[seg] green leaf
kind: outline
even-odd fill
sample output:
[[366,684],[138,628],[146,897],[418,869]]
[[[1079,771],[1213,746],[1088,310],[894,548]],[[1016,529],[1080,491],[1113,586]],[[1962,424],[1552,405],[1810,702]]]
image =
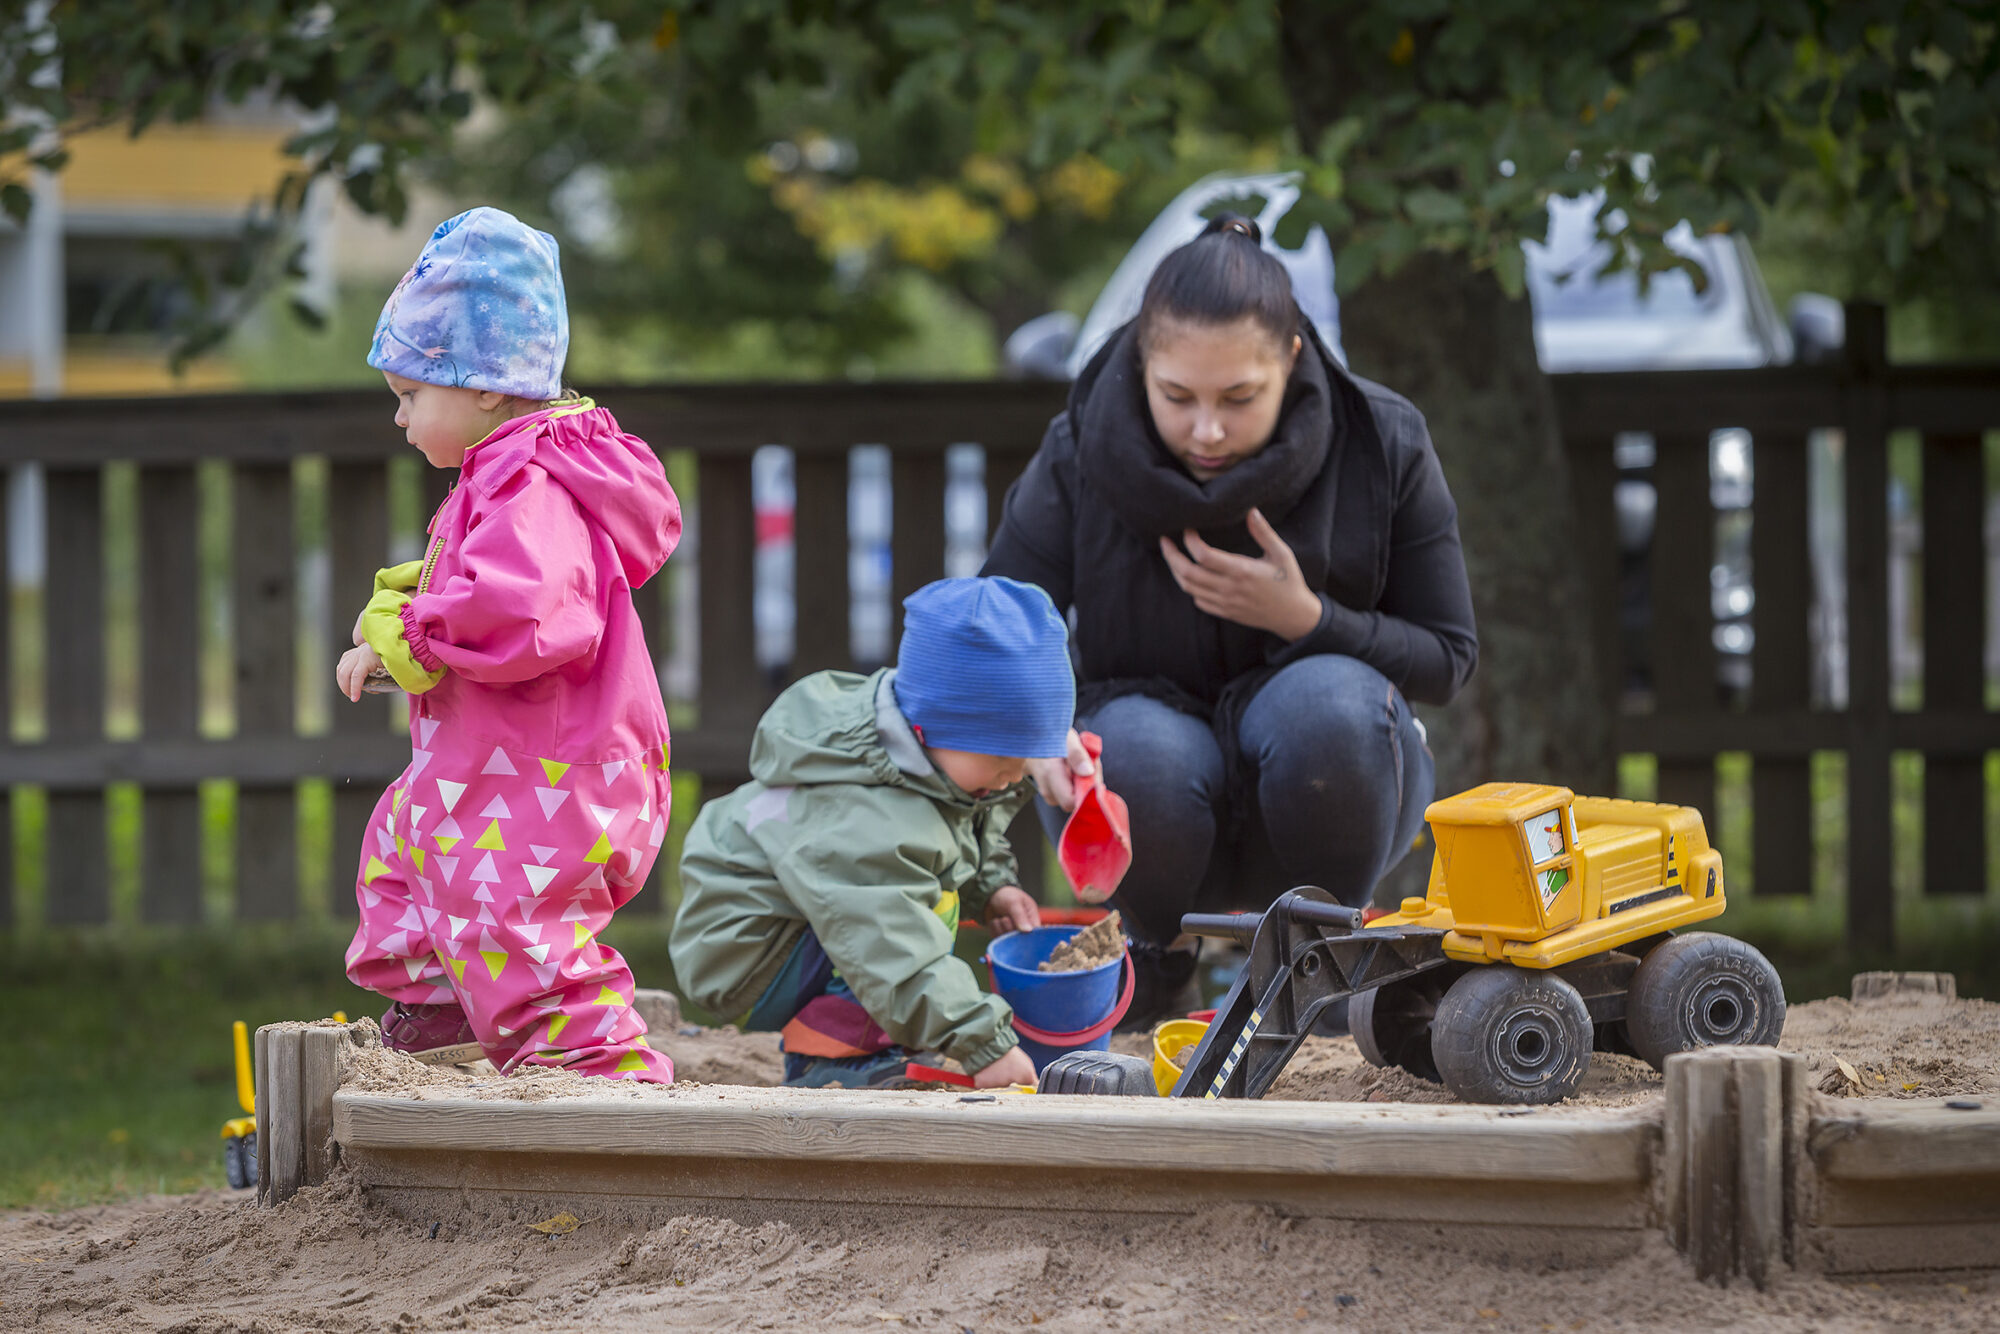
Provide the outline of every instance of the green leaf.
[[15,182],[0,183],[0,207],[16,224],[25,224],[33,205],[33,197],[29,190]]
[[1373,213],[1384,214],[1393,212],[1397,206],[1398,197],[1394,187],[1377,176],[1366,176],[1350,173],[1347,180],[1345,194],[1350,201],[1362,209]]
[[1366,124],[1361,117],[1351,115],[1342,118],[1329,127],[1320,138],[1315,156],[1318,162],[1330,166],[1337,166],[1363,133]]
[[1525,293],[1525,253],[1520,245],[1509,239],[1502,241],[1493,261],[1493,271],[1504,293],[1511,299],[1519,299]]
[[1342,249],[1337,259],[1335,278],[1337,292],[1345,297],[1362,288],[1376,273],[1377,248],[1370,239],[1353,240]]
[[1427,185],[1410,191],[1403,196],[1403,211],[1413,222],[1430,227],[1443,227],[1463,223],[1469,215],[1466,206],[1458,197]]

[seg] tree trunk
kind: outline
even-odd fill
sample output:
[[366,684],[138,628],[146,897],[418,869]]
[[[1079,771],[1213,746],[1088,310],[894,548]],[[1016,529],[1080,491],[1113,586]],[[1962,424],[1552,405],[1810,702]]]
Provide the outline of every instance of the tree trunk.
[[1460,512],[1460,529],[1479,628],[1481,655],[1478,671],[1456,702],[1442,710],[1426,710],[1441,795],[1493,779],[1552,779],[1595,794],[1609,794],[1613,775],[1589,626],[1584,573],[1574,553],[1569,486],[1549,386],[1536,361],[1528,303],[1508,300],[1488,275],[1469,273],[1455,257],[1427,254],[1408,261],[1393,277],[1375,279],[1342,304],[1342,336],[1356,372],[1405,394],[1423,411]]
[[[1590,629],[1585,573],[1575,555],[1570,487],[1549,385],[1537,363],[1528,301],[1507,299],[1490,274],[1475,273],[1458,257],[1424,252],[1387,277],[1377,276],[1342,302],[1342,337],[1354,370],[1407,396],[1424,413],[1456,502],[1482,648],[1478,672],[1450,707],[1425,710],[1441,796],[1490,780],[1553,780],[1591,794],[1611,794],[1615,770]],[[1285,75],[1302,144],[1313,144],[1342,113],[1345,98],[1373,94],[1376,82],[1399,77],[1346,39],[1353,7],[1287,0],[1281,11]],[[1428,857],[1411,857],[1378,889],[1378,901],[1421,891]]]

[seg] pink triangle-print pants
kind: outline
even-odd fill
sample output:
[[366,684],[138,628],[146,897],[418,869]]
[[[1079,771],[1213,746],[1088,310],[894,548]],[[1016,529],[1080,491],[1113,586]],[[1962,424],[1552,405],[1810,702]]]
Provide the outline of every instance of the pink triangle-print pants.
[[605,763],[563,764],[459,735],[437,719],[414,719],[412,763],[383,795],[370,820],[356,885],[360,922],[346,956],[347,975],[355,984],[405,1004],[458,1003],[489,1057],[505,1073],[527,1062],[626,1080],[672,1083],[671,1059],[647,1045],[645,1023],[632,1008],[633,976],[619,953],[595,939],[615,911],[639,891],[661,849],[669,815],[670,789],[665,749]]

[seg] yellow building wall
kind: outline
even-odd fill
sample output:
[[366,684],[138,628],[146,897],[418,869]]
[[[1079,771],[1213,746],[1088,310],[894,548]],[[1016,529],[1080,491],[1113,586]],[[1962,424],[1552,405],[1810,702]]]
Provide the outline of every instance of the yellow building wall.
[[[285,172],[296,165],[282,151],[290,127],[195,124],[156,124],[135,140],[121,128],[94,130],[65,138],[71,159],[59,177],[64,210],[95,215],[130,215],[138,225],[161,214],[203,214],[236,220],[254,203],[269,199]],[[136,395],[227,390],[240,382],[227,362],[213,357],[189,366],[180,377],[170,373],[163,348],[131,345],[106,347],[89,340],[70,340],[65,348],[62,392],[67,395]],[[31,367],[25,359],[0,359],[0,397],[22,397],[31,391]]]
[[[65,349],[62,394],[72,396],[149,395],[225,391],[237,388],[241,381],[231,364],[213,357],[192,362],[178,378],[171,372],[164,347],[115,351],[77,350],[73,344]],[[0,398],[28,397],[32,389],[31,366],[25,359],[0,359]]]
[[281,150],[290,128],[197,124],[156,124],[135,140],[118,127],[88,132],[65,139],[71,158],[60,179],[66,208],[141,213],[151,208],[210,211],[239,215],[253,202],[269,197],[292,163]]

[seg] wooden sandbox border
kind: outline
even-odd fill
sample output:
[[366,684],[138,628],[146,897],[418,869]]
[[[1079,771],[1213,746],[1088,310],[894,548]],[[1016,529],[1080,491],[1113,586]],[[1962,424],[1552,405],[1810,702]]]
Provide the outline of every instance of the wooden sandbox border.
[[1781,1264],[1833,1274],[2000,1267],[2000,1109],[1992,1099],[1828,1100],[1808,1090],[1803,1057],[1765,1047],[1713,1048],[1669,1058],[1664,1100],[1595,1114],[1450,1105],[1232,1102],[708,1087],[642,1097],[580,1097],[530,1101],[392,1096],[342,1088],[350,1030],[328,1024],[268,1026],[256,1035],[260,1200],[277,1204],[343,1166],[375,1203],[431,1219],[474,1203],[643,1220],[697,1210],[754,1219],[875,1206],[1078,1210],[1179,1214],[1213,1202],[1256,1202],[1290,1214],[1435,1228],[1539,1253],[1612,1252],[1659,1228],[1703,1277],[1763,1282]]

